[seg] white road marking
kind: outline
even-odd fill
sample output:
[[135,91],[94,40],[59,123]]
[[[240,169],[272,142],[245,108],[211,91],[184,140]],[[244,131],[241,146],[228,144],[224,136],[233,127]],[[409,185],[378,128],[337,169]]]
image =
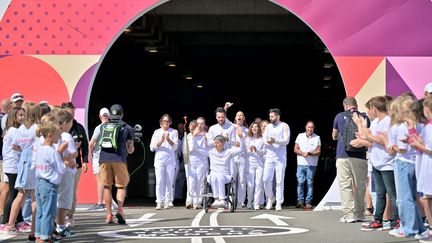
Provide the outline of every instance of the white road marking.
[[[210,226],[218,226],[217,218],[218,214],[222,211],[218,210],[214,212],[213,212],[210,217]],[[212,239],[214,239],[216,243],[225,243],[225,239],[224,241],[223,237],[215,237]]]
[[164,220],[162,219],[149,219],[157,213],[146,213],[138,219],[126,219],[127,224],[131,227],[136,227],[144,224],[148,224],[154,222]]
[[[201,210],[195,217],[192,222],[191,225],[191,226],[196,227],[200,226],[200,222],[202,218],[205,214],[206,213],[205,210]],[[202,238],[196,237],[192,237],[191,239],[191,243],[202,243]]]
[[288,223],[285,222],[280,219],[294,219],[293,217],[289,217],[277,215],[269,214],[261,214],[250,218],[253,219],[267,219],[273,222],[275,225],[280,226],[288,226]]

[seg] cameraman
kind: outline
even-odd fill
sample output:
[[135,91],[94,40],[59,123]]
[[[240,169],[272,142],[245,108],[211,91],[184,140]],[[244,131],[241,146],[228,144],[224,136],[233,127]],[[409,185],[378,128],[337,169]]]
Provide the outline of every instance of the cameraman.
[[109,123],[118,123],[122,125],[122,127],[117,137],[117,141],[118,149],[109,149],[101,148],[99,163],[100,168],[99,181],[104,187],[104,200],[106,204],[106,209],[107,213],[105,223],[114,223],[113,218],[111,204],[112,200],[112,196],[111,192],[113,183],[117,188],[117,192],[116,197],[118,206],[116,215],[118,224],[126,224],[123,210],[123,206],[125,198],[125,189],[128,184],[130,179],[127,167],[127,154],[130,154],[134,152],[134,131],[132,127],[127,124],[122,120],[123,116],[123,110],[122,106],[118,104],[115,104],[110,107]]

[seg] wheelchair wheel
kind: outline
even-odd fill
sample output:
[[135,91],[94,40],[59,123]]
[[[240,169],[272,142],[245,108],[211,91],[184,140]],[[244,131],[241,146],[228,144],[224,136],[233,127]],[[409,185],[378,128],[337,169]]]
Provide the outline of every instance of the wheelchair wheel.
[[234,212],[236,208],[237,204],[236,188],[236,184],[234,180],[231,184],[230,189],[231,203],[230,208],[230,212]]
[[208,183],[204,183],[204,194],[202,200],[203,204],[203,208],[207,214],[209,207],[209,196],[208,198],[209,190],[209,185]]

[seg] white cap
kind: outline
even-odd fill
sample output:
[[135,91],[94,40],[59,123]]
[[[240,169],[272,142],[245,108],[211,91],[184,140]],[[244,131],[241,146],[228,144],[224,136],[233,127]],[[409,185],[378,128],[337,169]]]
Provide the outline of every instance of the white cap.
[[43,100],[38,103],[41,105],[48,105],[49,103],[45,100]]
[[99,113],[100,116],[105,116],[103,115],[108,116],[110,115],[110,113],[108,109],[104,107],[104,108],[101,109]]
[[429,83],[425,86],[424,91],[428,93],[432,93],[432,82]]
[[16,102],[20,100],[22,101],[24,100],[24,96],[22,94],[18,93],[14,93],[11,97],[10,100],[12,103]]

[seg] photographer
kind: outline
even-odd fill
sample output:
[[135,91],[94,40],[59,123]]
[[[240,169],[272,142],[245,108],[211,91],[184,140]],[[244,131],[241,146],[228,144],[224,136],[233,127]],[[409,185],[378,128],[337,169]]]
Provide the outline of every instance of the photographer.
[[[105,223],[114,223],[111,206],[112,196],[111,192],[113,183],[117,188],[117,192],[116,197],[118,206],[116,215],[118,224],[126,224],[123,210],[123,206],[125,198],[125,189],[128,184],[130,179],[127,167],[127,154],[130,154],[134,152],[134,138],[135,136],[133,128],[123,121],[123,110],[122,106],[118,104],[114,104],[110,109],[109,122],[102,127],[102,133],[101,137],[102,141],[99,142],[101,149],[99,163],[100,168],[99,183],[104,186],[104,200],[106,204],[107,213]],[[114,130],[111,140],[117,140],[112,142],[111,145],[108,145],[109,138],[105,134],[110,135],[109,132],[108,126],[118,127],[118,133]]]

